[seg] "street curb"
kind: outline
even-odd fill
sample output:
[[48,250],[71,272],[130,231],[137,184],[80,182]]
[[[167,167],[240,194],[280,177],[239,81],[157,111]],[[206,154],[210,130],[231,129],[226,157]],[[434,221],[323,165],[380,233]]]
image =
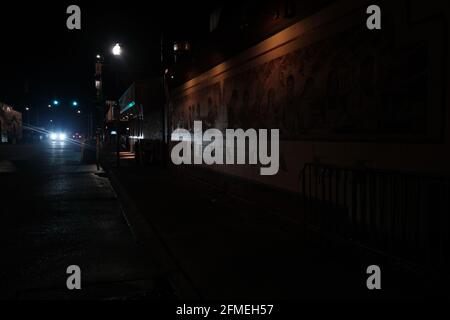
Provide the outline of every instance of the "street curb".
[[108,167],[102,166],[111,183],[120,205],[124,217],[137,243],[143,248],[146,253],[150,252],[153,261],[158,272],[161,276],[161,281],[168,280],[170,286],[175,298],[182,299],[200,299],[201,297],[193,282],[182,268],[161,237],[155,229],[145,218],[120,182],[115,173]]

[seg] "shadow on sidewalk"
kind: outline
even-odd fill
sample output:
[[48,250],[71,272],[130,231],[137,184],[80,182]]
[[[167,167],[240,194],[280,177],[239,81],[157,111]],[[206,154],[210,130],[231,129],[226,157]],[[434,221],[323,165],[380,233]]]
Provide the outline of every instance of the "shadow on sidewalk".
[[[252,203],[236,197],[222,189],[191,177],[174,168],[148,167],[136,167],[132,161],[123,161],[121,168],[110,167],[109,172],[114,175],[124,192],[135,205],[142,222],[150,225],[177,266],[189,280],[200,297],[210,299],[375,299],[420,298],[438,295],[432,279],[398,266],[388,258],[374,253],[361,247],[344,244],[323,236],[318,232],[286,218],[283,214],[275,214]],[[369,265],[379,265],[382,271],[382,291],[369,291],[366,285],[367,275],[366,270]]]

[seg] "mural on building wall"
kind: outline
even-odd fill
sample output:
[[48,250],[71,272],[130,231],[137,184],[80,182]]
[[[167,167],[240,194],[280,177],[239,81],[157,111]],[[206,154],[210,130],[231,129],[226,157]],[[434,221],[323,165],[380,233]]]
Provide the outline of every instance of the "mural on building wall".
[[220,83],[215,83],[205,87],[189,95],[176,97],[173,101],[172,118],[172,131],[179,127],[193,132],[193,121],[203,121],[203,129],[214,128],[218,128],[222,127],[220,122],[224,119],[222,115],[223,111],[222,107],[223,102]]
[[[279,128],[282,139],[335,139],[341,137],[347,139],[386,136],[418,136],[426,134],[426,120],[429,107],[429,54],[425,43],[410,44],[404,48],[395,48],[392,33],[368,33],[361,29],[353,28],[292,52],[268,62],[245,70],[222,81],[213,83],[188,95],[176,97],[173,101],[173,117],[172,128],[185,128],[191,130],[193,120],[203,120],[207,127],[215,126],[220,129],[231,128]],[[432,106],[437,110],[442,106]]]

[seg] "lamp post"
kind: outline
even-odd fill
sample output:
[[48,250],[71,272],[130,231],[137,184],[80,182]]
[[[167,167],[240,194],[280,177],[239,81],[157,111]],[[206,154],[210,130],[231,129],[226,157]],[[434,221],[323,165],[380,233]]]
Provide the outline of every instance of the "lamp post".
[[[168,143],[167,124],[166,97],[166,88],[164,66],[164,39],[163,32],[161,32],[160,45],[161,81],[161,115],[162,125],[161,129],[162,133],[161,137],[162,149],[162,161],[165,166],[167,162],[167,147]],[[121,140],[120,119],[120,107],[117,100],[115,106],[116,114],[112,114],[115,116],[116,130],[116,157],[117,167],[120,167],[120,144]],[[111,49],[113,56],[118,57],[122,56],[123,47],[117,42]],[[116,86],[118,87],[119,78],[116,70]],[[98,60],[102,58],[100,54],[97,54],[96,57]]]
[[26,123],[29,124],[29,113],[30,109],[31,108],[27,107],[25,109]]
[[[98,53],[95,55],[96,61],[95,85],[96,91],[97,112],[102,113],[102,118],[104,117],[103,112],[101,112],[102,107],[100,106],[104,103],[102,91],[102,68],[105,64],[104,60],[106,57],[106,53],[105,55]],[[117,163],[117,167],[121,166],[120,165],[120,135],[119,131],[120,121],[119,117],[121,112],[114,112],[118,107],[116,103],[111,105],[112,110],[113,120],[116,124],[117,128],[116,133],[116,137],[117,141],[116,145]],[[111,53],[116,59],[122,55],[122,47],[120,43],[115,43],[111,48]],[[116,89],[118,89],[119,85],[118,73],[116,69],[115,74]],[[99,143],[99,139],[100,131],[96,130],[97,143]],[[92,116],[93,116],[92,112],[89,112],[88,117],[93,123]],[[93,124],[88,126],[90,131],[93,125]],[[111,66],[111,62],[105,65],[107,65]],[[111,68],[112,71],[115,68]],[[115,97],[112,99],[115,101]]]
[[163,166],[166,167],[167,165],[168,148],[167,133],[167,125],[166,120],[167,122],[166,107],[166,87],[165,80],[166,74],[164,66],[164,36],[163,31],[161,31],[160,46],[161,73],[162,83],[162,95],[161,99],[162,107],[161,112],[162,110],[162,158]]
[[[120,108],[118,101],[116,107],[118,108],[116,114],[116,164],[119,169],[120,166],[120,141],[121,137],[120,130],[120,112],[119,108]],[[112,50],[113,55],[117,57],[121,55],[122,51],[120,44],[116,43]],[[116,86],[118,86],[118,77],[116,72]]]

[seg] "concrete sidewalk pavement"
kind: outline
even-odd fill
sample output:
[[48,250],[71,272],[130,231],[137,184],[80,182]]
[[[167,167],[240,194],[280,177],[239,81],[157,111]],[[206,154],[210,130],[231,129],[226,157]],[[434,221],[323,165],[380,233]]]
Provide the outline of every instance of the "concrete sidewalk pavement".
[[[190,281],[200,297],[210,299],[297,299],[350,298],[354,299],[419,298],[433,294],[422,279],[414,274],[397,267],[388,259],[358,247],[344,246],[329,240],[303,226],[264,211],[259,207],[232,196],[220,189],[183,175],[174,170],[157,167],[135,167],[133,162],[124,162],[120,169],[112,167],[111,172],[121,184],[124,191],[136,205],[141,219],[149,224],[164,244],[175,262]],[[366,268],[373,264],[379,265],[383,271],[383,291],[369,291],[366,286]]]

